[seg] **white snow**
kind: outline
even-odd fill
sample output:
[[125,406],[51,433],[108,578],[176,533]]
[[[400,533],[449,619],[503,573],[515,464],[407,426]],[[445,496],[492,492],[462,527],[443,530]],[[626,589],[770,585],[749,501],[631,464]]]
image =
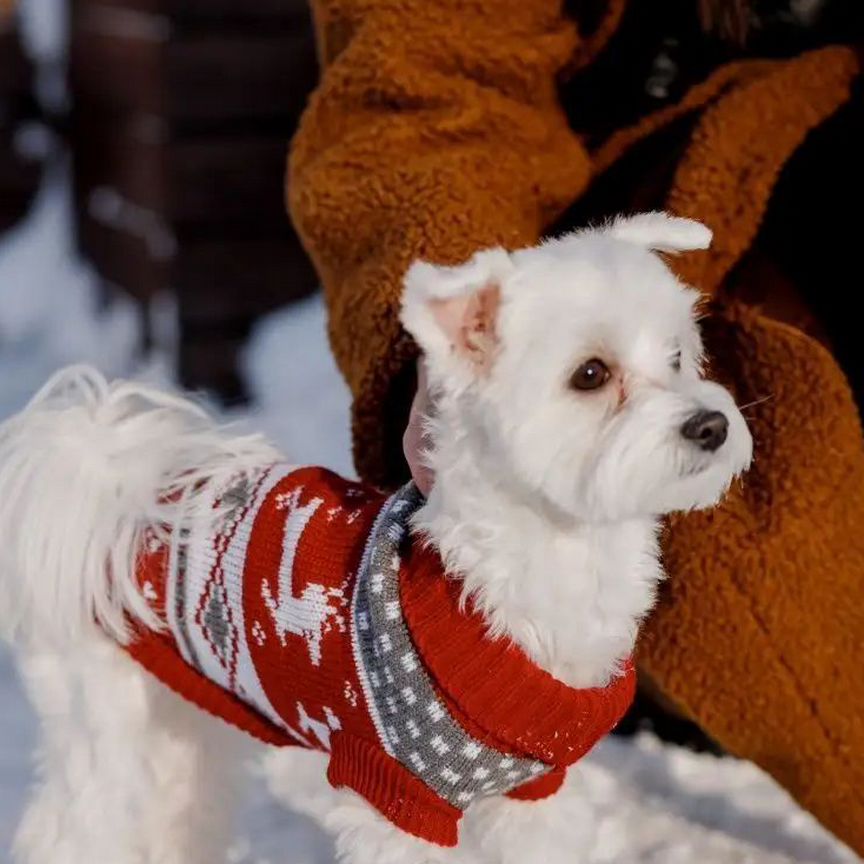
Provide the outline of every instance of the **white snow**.
[[[602,841],[584,864],[780,864],[786,862],[841,864],[858,860],[823,831],[757,768],[733,759],[697,755],[661,744],[647,734],[634,741],[607,740],[582,764],[587,798],[596,806]],[[143,364],[135,357],[136,312],[131,304],[117,303],[100,313],[92,273],[72,254],[66,186],[61,165],[53,170],[27,222],[0,240],[0,418],[15,410],[55,367],[84,359],[112,374],[142,372],[157,380],[165,380],[168,352]],[[247,365],[259,407],[245,419],[277,440],[292,460],[325,465],[349,473],[348,396],[326,347],[324,311],[318,298],[275,315],[261,325],[249,352]],[[258,779],[230,860],[236,864],[327,864],[332,861],[332,844],[308,820],[285,811],[267,795]],[[10,658],[0,650],[0,859],[7,860],[9,844],[32,777],[29,753],[34,739],[33,718],[17,686]]]

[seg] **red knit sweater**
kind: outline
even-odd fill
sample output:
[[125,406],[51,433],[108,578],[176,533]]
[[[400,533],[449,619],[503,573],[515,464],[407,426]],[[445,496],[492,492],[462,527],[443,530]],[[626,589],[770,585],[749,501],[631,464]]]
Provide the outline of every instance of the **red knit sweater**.
[[151,537],[138,565],[142,589],[167,624],[163,632],[142,631],[127,650],[140,663],[187,700],[270,744],[313,747],[330,752],[328,777],[334,786],[354,789],[401,829],[440,845],[455,845],[460,813],[479,796],[501,793],[530,800],[558,790],[566,770],[614,727],[632,701],[635,677],[631,663],[607,688],[578,690],[566,686],[536,666],[510,641],[489,639],[481,616],[459,606],[459,581],[445,577],[438,554],[410,538],[407,521],[422,500],[412,486],[389,498],[317,468],[294,469],[277,464],[218,493],[226,518],[194,527],[170,550]]

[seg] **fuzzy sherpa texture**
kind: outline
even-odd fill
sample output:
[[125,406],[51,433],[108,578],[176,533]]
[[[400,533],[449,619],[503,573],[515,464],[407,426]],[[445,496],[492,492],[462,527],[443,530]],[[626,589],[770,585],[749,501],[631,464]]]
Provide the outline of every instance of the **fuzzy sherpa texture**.
[[[669,210],[701,220],[715,231],[713,251],[680,258],[680,273],[708,293],[722,292],[724,280],[754,241],[781,169],[811,131],[842,106],[861,70],[852,50],[835,46],[785,61],[748,61],[719,69],[676,105],[619,132],[594,152],[570,129],[557,97],[556,76],[589,63],[619,18],[623,1],[612,2],[595,39],[562,13],[559,0],[337,0],[316,0],[314,8],[324,75],[294,143],[288,183],[292,213],[326,287],[334,352],[354,394],[355,460],[364,478],[393,484],[403,469],[400,445],[416,349],[398,326],[397,312],[402,276],[415,256],[450,264],[465,260],[480,247],[532,244],[595,176],[677,117],[688,115],[694,124],[664,200]],[[831,355],[807,336],[750,308],[733,305],[721,309],[710,341],[716,370],[735,387],[741,403],[765,399],[747,410],[756,438],[756,460],[746,492],[715,513],[675,520],[665,550],[671,580],[642,642],[641,667],[659,689],[725,747],[762,765],[828,827],[858,851],[864,853],[864,774],[856,755],[864,752],[861,633],[864,629],[864,451],[860,423],[846,380]]]

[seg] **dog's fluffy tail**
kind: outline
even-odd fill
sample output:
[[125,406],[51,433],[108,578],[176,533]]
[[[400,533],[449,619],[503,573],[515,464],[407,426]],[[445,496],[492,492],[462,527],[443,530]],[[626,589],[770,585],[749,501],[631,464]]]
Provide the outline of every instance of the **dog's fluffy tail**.
[[73,367],[57,373],[22,412],[0,426],[0,634],[8,639],[71,642],[97,624],[119,641],[128,640],[130,617],[156,629],[161,624],[141,593],[135,571],[145,531],[177,537],[183,526],[201,518],[217,518],[212,492],[233,478],[279,460],[276,451],[259,436],[235,436],[217,425],[195,403],[137,383],[108,383],[100,373],[87,367]]

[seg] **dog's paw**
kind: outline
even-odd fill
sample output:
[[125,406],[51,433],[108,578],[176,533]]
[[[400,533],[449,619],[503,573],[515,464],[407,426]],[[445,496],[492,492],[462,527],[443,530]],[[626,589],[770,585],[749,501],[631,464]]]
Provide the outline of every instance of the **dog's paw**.
[[353,792],[343,790],[338,793],[340,801],[324,818],[324,826],[335,835],[338,861],[342,864],[474,864],[474,862],[460,858],[455,850],[434,845],[406,833],[393,825]]
[[491,864],[523,864],[529,860],[549,864],[572,864],[588,854],[594,845],[596,834],[594,813],[584,796],[571,793],[566,789],[551,798],[536,802],[528,802],[501,798],[489,799],[478,803],[468,812],[462,834],[463,853],[467,860]]

